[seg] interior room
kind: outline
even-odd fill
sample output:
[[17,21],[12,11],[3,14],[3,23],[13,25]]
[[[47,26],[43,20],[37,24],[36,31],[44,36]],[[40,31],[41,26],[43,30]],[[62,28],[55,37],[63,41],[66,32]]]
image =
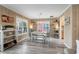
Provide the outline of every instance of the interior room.
[[79,52],[79,26],[78,28],[79,24],[79,6],[78,4],[74,5],[76,4],[1,4],[0,7],[0,54],[78,54]]

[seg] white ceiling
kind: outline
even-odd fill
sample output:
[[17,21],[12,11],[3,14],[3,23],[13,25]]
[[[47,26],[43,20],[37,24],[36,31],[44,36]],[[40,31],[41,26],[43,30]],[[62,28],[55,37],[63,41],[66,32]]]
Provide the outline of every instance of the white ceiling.
[[[4,4],[6,5],[2,5],[20,14],[32,19],[45,18],[50,18],[50,16],[52,16],[56,17],[60,16],[60,15],[65,9],[66,8],[70,5],[64,4]],[[40,14],[41,12],[41,16]]]

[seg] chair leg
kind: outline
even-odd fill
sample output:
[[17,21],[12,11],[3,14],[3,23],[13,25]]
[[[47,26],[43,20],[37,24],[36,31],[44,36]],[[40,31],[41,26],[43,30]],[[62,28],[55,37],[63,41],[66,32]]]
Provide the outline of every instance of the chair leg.
[[45,43],[45,37],[44,39],[44,45]]

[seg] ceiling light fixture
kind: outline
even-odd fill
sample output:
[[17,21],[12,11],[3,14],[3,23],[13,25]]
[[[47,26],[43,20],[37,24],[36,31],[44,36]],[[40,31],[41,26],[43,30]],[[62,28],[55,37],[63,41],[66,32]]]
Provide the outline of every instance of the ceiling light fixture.
[[41,17],[42,13],[40,11],[39,16],[39,20]]

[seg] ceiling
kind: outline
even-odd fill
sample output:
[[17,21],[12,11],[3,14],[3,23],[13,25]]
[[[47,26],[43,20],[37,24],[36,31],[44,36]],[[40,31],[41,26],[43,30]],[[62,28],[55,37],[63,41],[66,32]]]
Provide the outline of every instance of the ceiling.
[[70,5],[66,4],[4,4],[3,6],[8,8],[22,15],[32,19],[45,18],[50,18],[50,16],[52,16],[56,17],[60,16],[60,14]]

